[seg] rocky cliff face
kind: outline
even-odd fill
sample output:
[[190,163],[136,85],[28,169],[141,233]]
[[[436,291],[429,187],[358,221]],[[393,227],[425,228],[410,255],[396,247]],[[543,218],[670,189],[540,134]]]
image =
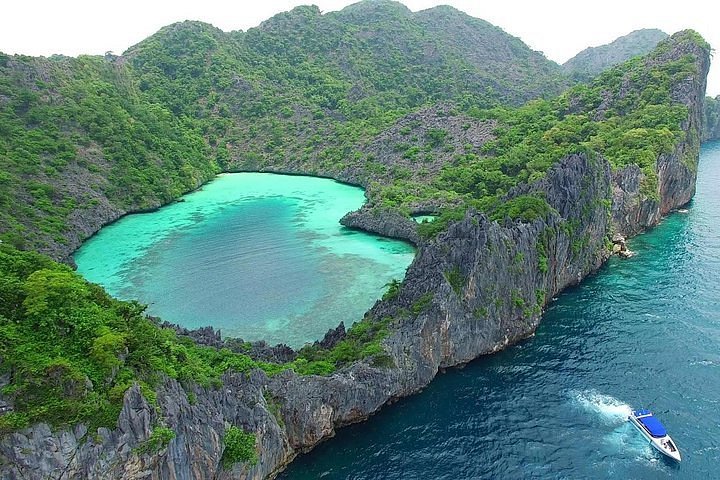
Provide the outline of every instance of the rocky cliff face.
[[[221,387],[205,389],[168,380],[158,394],[157,406],[150,406],[136,387],[127,391],[116,429],[88,432],[84,426],[54,432],[42,424],[0,439],[0,477],[9,479],[78,478],[260,479],[274,476],[297,455],[334,435],[336,428],[365,419],[393,400],[417,392],[429,383],[441,368],[457,365],[496,351],[532,334],[538,325],[543,307],[556,294],[600,267],[610,254],[609,237],[611,233],[633,234],[656,223],[663,214],[688,202],[693,194],[699,141],[701,107],[709,58],[699,53],[699,76],[686,79],[674,92],[675,99],[688,107],[685,139],[671,152],[657,158],[658,190],[648,199],[641,191],[642,172],[633,166],[612,173],[608,162],[600,156],[571,155],[558,162],[541,181],[515,189],[510,196],[535,192],[544,196],[553,210],[549,216],[528,223],[491,221],[484,215],[471,211],[434,240],[424,241],[412,235],[407,224],[367,213],[345,219],[348,224],[417,241],[419,251],[395,299],[378,302],[368,315],[392,319],[391,333],[383,342],[389,360],[381,367],[362,360],[328,377],[299,376],[290,370],[270,378],[258,370],[249,375],[226,374]],[[231,424],[256,433],[259,459],[256,465],[239,464],[225,470],[221,467],[223,433]],[[164,424],[177,434],[168,444],[149,451],[145,447],[153,429]]]
[[616,231],[625,235],[633,235],[657,223],[663,215],[689,202],[694,194],[704,112],[703,108],[704,94],[706,87],[706,77],[709,67],[709,58],[701,52],[699,46],[688,44],[683,48],[669,50],[661,60],[674,60],[689,54],[698,59],[699,65],[698,71],[706,74],[687,78],[675,85],[671,93],[673,100],[688,107],[688,115],[682,124],[686,139],[676,145],[672,152],[659,155],[656,164],[659,188],[656,193],[648,196],[642,192],[641,185],[644,176],[636,166],[632,165],[614,172],[613,189],[612,218]]

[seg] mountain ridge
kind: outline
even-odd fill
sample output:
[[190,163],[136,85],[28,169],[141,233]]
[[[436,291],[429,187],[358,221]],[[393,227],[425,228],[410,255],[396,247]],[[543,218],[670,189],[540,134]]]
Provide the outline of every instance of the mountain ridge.
[[633,31],[616,39],[609,43],[595,47],[589,47],[583,50],[562,64],[563,71],[577,81],[586,81],[615,65],[638,55],[643,55],[649,52],[662,40],[668,37],[668,34],[658,29],[649,29],[645,28]]

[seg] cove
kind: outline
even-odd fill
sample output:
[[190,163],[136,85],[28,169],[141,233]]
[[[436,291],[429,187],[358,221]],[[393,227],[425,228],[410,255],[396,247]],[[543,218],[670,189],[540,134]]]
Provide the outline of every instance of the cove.
[[414,248],[406,243],[347,229],[338,223],[343,214],[361,207],[365,200],[363,190],[328,179],[260,173],[222,174],[199,190],[155,212],[129,215],[103,228],[73,255],[80,274],[90,281],[102,285],[115,297],[148,304],[148,313],[188,328],[213,326],[227,336],[299,346],[322,337],[329,328],[334,328],[343,320],[347,326],[360,319],[385,289],[384,285],[392,279],[401,279],[414,256]]
[[[339,430],[336,437],[294,461],[281,479],[425,479],[534,478],[701,479],[718,478],[720,451],[720,236],[720,141],[703,145],[698,174],[697,193],[687,213],[674,213],[654,229],[631,240],[630,247],[637,255],[628,260],[612,259],[598,273],[560,295],[548,309],[534,337],[508,349],[438,376],[422,393],[402,400],[378,413],[367,422]],[[682,452],[683,460],[679,465],[660,457],[625,419],[632,406],[652,408],[665,425]]]

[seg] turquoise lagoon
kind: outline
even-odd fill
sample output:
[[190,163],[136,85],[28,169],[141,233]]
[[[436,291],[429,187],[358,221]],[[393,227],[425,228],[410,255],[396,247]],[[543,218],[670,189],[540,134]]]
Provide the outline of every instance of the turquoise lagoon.
[[135,299],[148,305],[148,313],[188,328],[211,326],[221,330],[224,335],[298,346],[322,337],[326,331],[344,321],[347,326],[360,319],[381,295],[390,279],[401,279],[414,256],[414,249],[409,244],[348,229],[338,224],[343,215],[360,207],[365,201],[363,189],[322,178],[256,173],[222,174],[200,189],[155,212],[129,215],[103,228],[77,251],[74,257],[80,273],[89,280],[102,285],[113,295],[122,299]]

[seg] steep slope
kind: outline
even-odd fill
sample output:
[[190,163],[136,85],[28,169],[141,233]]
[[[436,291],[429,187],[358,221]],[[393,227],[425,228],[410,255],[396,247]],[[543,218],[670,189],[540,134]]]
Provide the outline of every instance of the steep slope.
[[[497,121],[491,139],[484,139],[477,153],[456,159],[435,187],[456,193],[460,204],[446,210],[436,229],[421,228],[418,253],[402,284],[392,286],[382,300],[344,336],[304,348],[285,364],[266,364],[229,351],[206,350],[161,328],[154,331],[135,305],[112,301],[48,259],[25,259],[18,252],[5,251],[0,266],[11,273],[1,286],[15,301],[0,313],[5,319],[45,319],[44,313],[59,301],[62,315],[51,316],[61,335],[81,334],[93,345],[92,355],[68,355],[53,361],[49,372],[36,363],[38,356],[18,355],[16,350],[45,352],[18,341],[22,336],[1,337],[2,355],[10,374],[5,376],[3,426],[9,432],[0,441],[0,473],[9,478],[42,478],[61,474],[86,478],[154,476],[160,478],[263,478],[273,476],[298,454],[332,436],[336,428],[365,419],[387,403],[422,389],[440,370],[501,349],[535,331],[544,305],[556,294],[598,268],[611,252],[613,234],[631,234],[657,223],[663,214],[688,202],[693,193],[710,48],[694,31],[683,31],[662,42],[652,53],[614,68],[588,85],[579,86],[552,100],[533,102],[519,109],[496,109],[461,118],[461,132]],[[121,410],[116,427],[88,431],[86,424],[67,425],[55,418],[56,432],[41,422],[29,428],[8,423],[8,417],[31,423],[48,418],[46,404],[66,399],[63,393],[93,405],[105,401]],[[83,315],[75,315],[73,297],[87,309],[110,310],[103,320],[102,341],[88,337]],[[153,356],[139,355],[133,341],[123,345],[126,322],[147,325],[142,344]],[[384,224],[388,212],[378,208],[355,214],[379,230],[404,224],[402,216]],[[153,363],[127,391],[128,374],[128,357]],[[423,113],[398,128],[419,128],[426,120],[435,130],[442,115]],[[42,281],[57,275],[69,277],[68,285]],[[103,367],[126,373],[120,378],[103,376]],[[49,397],[37,398],[31,386],[37,383]],[[203,370],[199,355],[208,355],[210,368]],[[33,341],[47,341],[40,331],[32,333]],[[205,374],[204,387],[193,375]],[[106,383],[96,387],[87,378]],[[6,322],[1,332],[14,331]],[[427,137],[430,147],[438,136]]]
[[[451,9],[413,13],[397,2],[368,0],[322,16],[316,7],[299,7],[279,15],[246,32],[235,32],[224,39],[216,39],[207,59],[203,55],[203,33],[209,27],[185,23],[169,27],[125,53],[144,80],[148,74],[146,66],[155,67],[155,58],[193,58],[199,76],[218,80],[193,97],[181,101],[186,105],[204,104],[211,97],[213,109],[205,114],[224,126],[221,143],[226,147],[228,169],[294,169],[328,174],[339,171],[348,160],[359,154],[357,144],[373,137],[403,115],[439,101],[486,107],[499,104],[517,104],[538,96],[558,93],[563,83],[558,66],[495,27]],[[155,83],[153,69],[147,92],[154,99],[178,98],[194,91],[194,76],[177,76]],[[467,35],[459,36],[452,28],[463,28]],[[235,51],[233,59],[217,52]],[[435,25],[446,23],[449,29],[437,29]],[[218,76],[210,72],[221,69],[225,73]]]
[[0,239],[20,247],[45,252],[56,258],[63,258],[103,224],[112,221],[128,210],[141,210],[156,207],[205,182],[217,172],[218,168],[200,131],[192,123],[174,115],[162,105],[149,103],[141,97],[131,72],[122,58],[70,57],[36,58],[0,55]]
[[582,51],[562,65],[564,73],[578,81],[586,81],[613,66],[639,55],[643,55],[653,50],[658,43],[669,36],[659,29],[640,29],[618,38],[611,43],[596,47],[590,47]]

